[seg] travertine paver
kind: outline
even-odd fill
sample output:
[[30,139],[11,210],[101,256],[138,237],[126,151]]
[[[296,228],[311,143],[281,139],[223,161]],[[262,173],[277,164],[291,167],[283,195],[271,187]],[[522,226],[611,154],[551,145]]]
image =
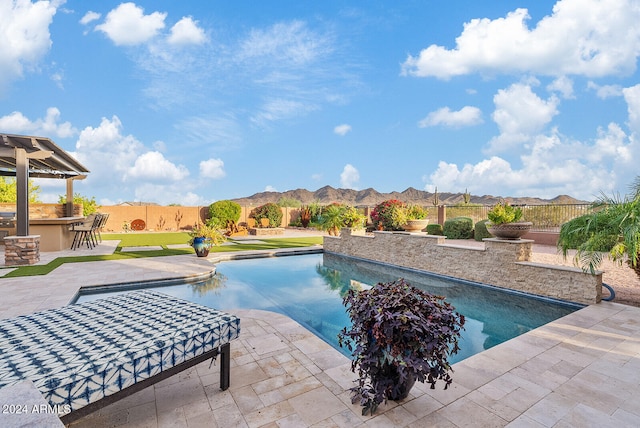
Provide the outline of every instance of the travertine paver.
[[[454,383],[446,392],[440,383],[434,390],[418,383],[404,402],[381,405],[375,417],[361,415],[360,406],[351,404],[349,391],[354,377],[347,358],[292,320],[281,315],[255,310],[238,310],[242,325],[241,337],[232,344],[231,388],[224,392],[218,388],[218,364],[203,363],[111,405],[74,423],[74,427],[128,426],[135,427],[185,426],[194,427],[356,427],[428,427],[496,426],[529,427],[640,426],[640,308],[604,302],[586,308],[454,365]],[[212,263],[192,255],[130,261],[96,262],[64,265],[37,282],[32,278],[0,278],[0,316],[7,317],[67,303],[81,285],[204,274],[212,268]]]

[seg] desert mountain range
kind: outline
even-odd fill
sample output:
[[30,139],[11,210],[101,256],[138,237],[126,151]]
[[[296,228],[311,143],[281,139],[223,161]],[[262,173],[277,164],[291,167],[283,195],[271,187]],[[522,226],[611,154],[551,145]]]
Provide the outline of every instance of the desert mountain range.
[[[434,205],[434,193],[420,190],[410,187],[401,192],[381,193],[372,188],[360,190],[334,188],[330,186],[325,186],[315,191],[311,191],[304,189],[289,190],[284,192],[260,192],[248,197],[232,199],[241,205],[251,205],[256,206],[271,202],[277,203],[281,198],[295,199],[305,204],[313,203],[328,204],[334,202],[338,202],[355,206],[374,206],[385,200],[392,199],[397,199],[409,204],[417,204],[425,206]],[[587,203],[587,201],[578,200],[570,196],[561,195],[551,199],[545,199],[530,197],[504,197],[488,195],[480,196],[471,195],[470,202],[476,204],[492,205],[503,199],[513,204],[537,205],[544,204],[568,204]],[[465,202],[463,193],[437,193],[440,205],[453,205]]]

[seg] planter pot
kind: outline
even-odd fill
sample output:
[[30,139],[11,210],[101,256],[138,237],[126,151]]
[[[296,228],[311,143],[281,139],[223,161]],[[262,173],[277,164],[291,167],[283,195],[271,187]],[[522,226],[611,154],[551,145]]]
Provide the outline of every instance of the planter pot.
[[487,223],[487,230],[494,236],[499,239],[512,240],[518,240],[523,236],[530,230],[532,226],[532,222],[515,222],[513,223],[506,223],[498,225],[494,225],[490,223]]
[[204,257],[208,256],[210,247],[210,245],[206,238],[202,237],[196,237],[193,239],[193,243],[192,245],[195,251],[195,252],[198,257]]
[[397,389],[390,392],[387,398],[394,401],[399,401],[405,399],[409,395],[410,391],[415,384],[416,380],[414,376],[411,373],[406,380],[402,382],[400,381],[400,377],[396,367],[391,365],[385,365],[382,370],[381,377],[387,378],[391,378],[397,386]]
[[413,220],[407,220],[406,224],[401,227],[406,231],[411,232],[416,232],[424,230],[427,226],[429,221],[428,219],[417,219]]

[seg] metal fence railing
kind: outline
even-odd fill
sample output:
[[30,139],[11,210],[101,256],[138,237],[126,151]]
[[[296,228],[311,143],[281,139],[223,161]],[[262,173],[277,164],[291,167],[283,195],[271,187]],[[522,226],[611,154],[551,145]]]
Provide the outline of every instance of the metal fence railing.
[[[522,221],[529,221],[533,223],[532,231],[540,231],[557,232],[562,224],[572,219],[592,212],[592,204],[547,204],[545,205],[518,205],[523,211],[523,216]],[[486,205],[480,206],[450,206],[446,207],[446,218],[450,218],[462,216],[472,218],[474,223],[487,218],[487,212],[493,207]]]

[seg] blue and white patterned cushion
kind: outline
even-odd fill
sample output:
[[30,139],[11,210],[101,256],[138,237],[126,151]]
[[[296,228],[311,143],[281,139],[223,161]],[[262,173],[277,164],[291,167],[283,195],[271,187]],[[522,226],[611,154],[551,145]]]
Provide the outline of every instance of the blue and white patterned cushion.
[[9,319],[0,319],[0,388],[29,378],[53,407],[75,410],[199,355],[228,343],[240,335],[240,320],[236,316],[150,290],[142,290]]

